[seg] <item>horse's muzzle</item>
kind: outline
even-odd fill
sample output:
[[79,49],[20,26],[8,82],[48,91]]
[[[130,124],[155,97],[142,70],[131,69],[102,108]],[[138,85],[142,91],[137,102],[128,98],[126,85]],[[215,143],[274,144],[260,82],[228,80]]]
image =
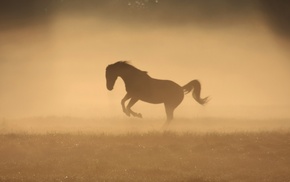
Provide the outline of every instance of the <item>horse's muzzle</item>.
[[108,87],[106,88],[110,91],[113,90],[113,87],[106,86]]

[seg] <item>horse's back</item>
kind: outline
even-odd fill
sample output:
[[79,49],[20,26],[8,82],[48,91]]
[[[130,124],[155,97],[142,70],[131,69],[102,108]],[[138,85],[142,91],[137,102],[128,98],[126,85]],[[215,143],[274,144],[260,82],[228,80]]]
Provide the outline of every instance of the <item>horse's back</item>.
[[180,103],[183,99],[184,95],[182,87],[176,83],[170,80],[156,80],[157,83],[159,83],[157,87],[160,87],[162,91],[163,99],[164,97],[164,102],[176,102]]
[[152,79],[148,85],[147,85],[145,91],[144,89],[144,94],[140,95],[140,100],[151,103],[167,103],[178,104],[183,100],[184,94],[181,86],[174,82],[170,80],[166,80]]
[[181,94],[181,92],[183,96],[182,88],[181,86],[174,82],[170,80],[165,80],[153,79],[152,83],[152,87],[158,89],[156,90],[160,90],[163,94],[167,93],[172,94]]

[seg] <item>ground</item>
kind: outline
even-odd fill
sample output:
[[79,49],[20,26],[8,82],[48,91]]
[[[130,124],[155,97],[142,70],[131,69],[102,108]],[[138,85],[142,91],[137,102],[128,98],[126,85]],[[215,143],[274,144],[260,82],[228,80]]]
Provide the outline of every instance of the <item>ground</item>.
[[[27,122],[34,125],[25,126],[18,120],[13,121],[3,120],[0,137],[0,181],[98,181],[182,181],[205,182],[248,182],[265,181],[286,182],[290,181],[290,133],[288,128],[275,128],[271,130],[264,126],[264,130],[245,130],[234,130],[232,126],[228,126],[231,130],[218,131],[210,127],[209,131],[187,131],[178,124],[173,125],[166,129],[162,129],[162,122],[158,120],[150,120],[146,130],[136,130],[137,126],[141,127],[146,121],[134,120],[111,120],[102,126],[103,129],[114,123],[124,122],[126,124],[133,122],[140,121],[139,125],[134,123],[127,131],[121,127],[118,133],[112,125],[112,130],[96,131],[82,128],[76,129],[76,125],[88,124],[93,120],[83,120],[78,124],[79,119],[65,118],[35,118]],[[51,126],[58,125],[52,121],[62,120],[68,127],[53,131],[46,122],[50,121]],[[220,120],[199,119],[196,124],[200,126],[202,121],[208,125],[214,121],[218,122]],[[47,131],[41,130],[35,122],[39,122],[48,127]],[[274,122],[284,126],[288,124],[286,120]],[[187,125],[191,127],[188,120],[184,120],[179,122]],[[18,126],[18,129],[13,130],[11,125]],[[69,121],[74,127],[69,128]],[[270,126],[270,120],[265,122]],[[223,126],[228,122],[222,121]],[[95,120],[95,124],[102,122]],[[251,122],[245,119],[244,123]],[[237,119],[232,121],[238,123]],[[149,125],[155,129],[150,128]]]

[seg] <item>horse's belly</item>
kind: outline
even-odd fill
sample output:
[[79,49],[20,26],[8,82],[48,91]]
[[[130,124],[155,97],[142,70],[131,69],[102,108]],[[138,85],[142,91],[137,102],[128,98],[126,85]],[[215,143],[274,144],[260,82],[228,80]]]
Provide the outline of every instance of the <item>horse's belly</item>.
[[157,104],[164,103],[164,100],[159,98],[153,99],[155,98],[140,98],[140,100],[146,102],[154,104]]

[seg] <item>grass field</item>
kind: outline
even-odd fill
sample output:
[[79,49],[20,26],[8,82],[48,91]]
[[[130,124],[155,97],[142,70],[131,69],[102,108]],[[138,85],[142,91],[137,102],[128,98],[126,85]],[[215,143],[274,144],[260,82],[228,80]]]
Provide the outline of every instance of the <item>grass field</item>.
[[[163,123],[156,121],[142,121],[138,124],[133,124],[137,120],[127,121],[115,121],[111,120],[105,123],[96,120],[94,124],[88,125],[91,121],[80,121],[65,118],[63,122],[67,127],[62,128],[56,118],[42,119],[37,118],[29,122],[24,120],[12,121],[3,120],[0,129],[0,181],[55,181],[150,181],[221,182],[255,182],[259,181],[280,182],[290,182],[290,131],[286,120],[273,122],[277,125],[270,130],[271,121],[264,121],[263,129],[247,130],[248,124],[259,125],[259,121],[236,121],[236,125],[230,125],[228,121],[218,122],[218,120],[201,120],[195,123],[198,129],[208,126],[210,132],[193,130],[191,125],[187,120],[172,124],[169,129],[160,129]],[[126,122],[124,126],[119,128],[121,132],[116,132],[118,128],[107,129],[112,123]],[[103,132],[99,129],[92,130],[92,126],[100,125],[103,123],[101,129],[107,128]],[[214,121],[228,129],[219,131]],[[140,126],[148,129],[135,130]],[[243,125],[244,122],[243,131],[238,129]],[[37,121],[43,124],[36,125]],[[82,128],[82,123],[87,126]],[[126,125],[129,130],[124,130]],[[205,126],[199,123],[203,121]],[[129,127],[130,123],[134,126]]]

